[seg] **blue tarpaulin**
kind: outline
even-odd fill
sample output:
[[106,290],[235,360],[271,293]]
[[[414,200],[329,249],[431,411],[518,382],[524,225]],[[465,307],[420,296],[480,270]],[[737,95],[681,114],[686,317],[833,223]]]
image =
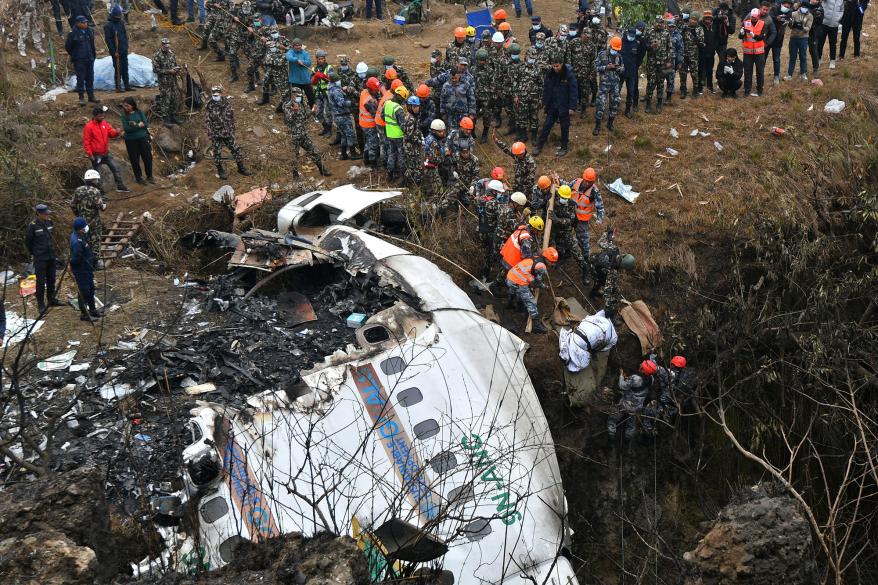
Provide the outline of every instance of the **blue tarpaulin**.
[[[137,54],[128,54],[128,60],[129,82],[132,87],[153,87],[157,85],[156,77],[153,71],[151,59]],[[96,60],[94,64],[94,89],[100,91],[115,91],[115,74],[111,57],[107,56]],[[76,76],[72,75],[67,80],[66,85],[67,89],[72,90],[76,88]]]
[[480,38],[483,30],[488,30],[493,34],[494,30],[492,26],[492,14],[490,8],[485,8],[483,9],[466,13],[467,20],[467,24],[475,28],[476,30],[476,39]]

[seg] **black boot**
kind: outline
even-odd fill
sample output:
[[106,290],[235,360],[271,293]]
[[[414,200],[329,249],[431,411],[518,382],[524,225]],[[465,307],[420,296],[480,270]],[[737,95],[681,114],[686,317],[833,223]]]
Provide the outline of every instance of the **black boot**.
[[680,92],[680,99],[682,100],[687,98],[688,93],[686,88],[682,88]]
[[248,79],[248,84],[244,91],[246,92],[244,93],[250,93],[254,91],[255,91],[255,83],[253,79]]
[[270,103],[269,93],[267,91],[263,91],[262,100],[257,104],[260,105],[266,105]]
[[216,163],[216,168],[219,178],[224,180],[229,178],[226,172],[222,163],[223,162],[218,162],[220,163]]
[[541,321],[536,319],[532,319],[532,334],[544,334],[548,332],[546,328]]
[[[328,144],[331,146],[336,146],[340,144],[341,144],[341,133],[337,131],[335,137],[333,141]],[[323,135],[323,133],[320,134]]]
[[530,134],[531,142],[534,142],[534,144],[537,140],[537,131],[536,129],[532,129]]
[[522,128],[519,127],[518,130],[516,138],[519,141],[523,142],[527,142],[528,140],[528,135],[526,129]]
[[659,98],[657,102],[656,109],[656,114],[661,113],[663,105],[663,103],[662,99]]
[[601,119],[596,119],[595,121],[595,125],[593,130],[592,133],[594,136],[598,136],[600,134],[601,130]]
[[480,140],[480,143],[484,144],[487,142],[488,136],[488,126],[486,122],[483,127],[483,129]]
[[669,92],[666,92],[665,101],[666,102],[669,104],[671,103],[672,99],[672,95],[673,95],[671,91],[667,91]]
[[613,132],[614,130],[614,117],[608,117],[607,124],[607,128],[608,132]]
[[505,131],[503,135],[510,136],[517,134],[518,130],[515,124],[511,123],[510,124],[506,132]]
[[358,160],[362,159],[362,156],[357,152],[355,147],[351,146],[349,149],[349,156],[350,160]]
[[163,118],[163,122],[164,126],[168,128],[172,128],[174,124],[174,122],[173,117],[169,115]]
[[237,164],[237,172],[243,176],[251,176],[254,174],[248,169],[247,169],[243,161],[238,161]]
[[650,114],[653,112],[651,100],[647,99],[646,102],[645,109],[645,113]]
[[283,101],[280,101],[276,107],[274,112],[279,114],[283,112]]
[[626,103],[626,107],[624,112],[624,116],[627,118],[632,118],[631,108],[631,104],[630,103]]
[[341,146],[341,151],[340,160],[349,160],[348,152],[347,151],[347,147],[343,146],[342,148]]
[[225,55],[223,51],[222,50],[218,50],[214,59],[213,58],[214,62],[221,62],[225,61]]
[[206,34],[202,31],[202,35],[203,34],[200,46],[198,48],[199,51],[203,51],[208,49],[208,39]]
[[317,167],[321,175],[327,177],[325,176],[330,176],[333,174],[324,166],[326,165],[322,162],[324,161],[321,161],[317,162]]
[[238,72],[236,67],[232,67],[234,68],[231,68],[230,80],[229,78],[230,83],[233,83],[238,81],[239,79]]

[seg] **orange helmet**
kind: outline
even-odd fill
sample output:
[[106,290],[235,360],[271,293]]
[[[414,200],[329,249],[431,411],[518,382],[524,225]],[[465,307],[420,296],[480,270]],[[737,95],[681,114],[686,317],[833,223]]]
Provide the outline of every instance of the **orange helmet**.
[[498,9],[493,13],[493,17],[495,21],[501,20],[505,20],[509,17],[504,9]]
[[617,51],[621,50],[622,46],[622,41],[621,37],[617,36],[615,36],[611,38],[610,43],[610,48]]
[[640,365],[640,372],[646,375],[654,375],[657,371],[657,367],[656,363],[652,360],[644,360]]
[[473,121],[470,117],[466,116],[461,119],[459,123],[460,128],[465,129],[471,130],[475,127]]
[[395,91],[395,90],[400,87],[404,85],[403,84],[402,80],[398,79],[395,78],[392,82],[390,87],[391,91]]
[[454,37],[458,39],[464,39],[466,36],[466,32],[464,28],[462,27],[456,27],[453,32]]
[[547,176],[543,175],[538,178],[537,185],[540,189],[544,190],[549,188],[551,184],[551,179]]
[[492,169],[491,174],[492,179],[503,181],[505,175],[505,171],[503,167],[496,166]]
[[596,171],[591,167],[589,167],[584,170],[582,175],[582,179],[586,181],[592,182],[596,181]]
[[369,77],[366,83],[367,88],[372,91],[378,91],[380,88],[380,84],[379,80],[375,77]]
[[548,262],[553,263],[557,263],[559,256],[557,250],[553,247],[548,247],[543,250],[542,255]]
[[503,21],[505,22],[500,23],[497,28],[500,31],[511,31],[511,25],[507,22]]
[[431,91],[430,87],[425,84],[422,84],[417,87],[416,91],[416,95],[420,98],[427,98],[431,95]]
[[397,72],[394,68],[390,67],[392,68],[386,70],[385,75],[385,79],[388,80],[394,80],[398,78]]
[[526,150],[526,146],[524,142],[517,142],[513,143],[511,147],[511,151],[513,155],[519,155],[524,154]]
[[679,356],[674,356],[671,360],[671,365],[682,369],[686,367],[687,361],[685,357],[677,355]]

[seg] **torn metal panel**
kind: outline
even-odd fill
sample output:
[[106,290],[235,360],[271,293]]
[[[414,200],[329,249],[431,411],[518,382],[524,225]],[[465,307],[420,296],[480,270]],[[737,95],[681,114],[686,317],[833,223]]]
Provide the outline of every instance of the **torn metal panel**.
[[370,558],[388,554],[384,567],[394,568],[396,559],[436,560],[462,585],[549,583],[576,585],[572,566],[560,554],[569,544],[565,498],[550,430],[523,362],[528,345],[506,329],[483,318],[463,292],[435,264],[356,229],[334,225],[319,237],[320,246],[335,251],[349,273],[368,272],[405,292],[392,306],[371,315],[356,333],[356,344],[340,348],[309,370],[300,372],[301,380],[289,389],[268,388],[236,408],[221,402],[203,402],[192,412],[193,438],[183,454],[185,492],[191,495],[197,522],[188,536],[205,547],[205,565],[214,568],[229,562],[232,545],[242,538],[256,540],[297,531],[308,537],[323,531],[358,537]]
[[284,256],[276,257],[268,256],[262,253],[262,247],[253,248],[242,240],[238,245],[228,263],[228,267],[246,267],[270,272],[284,266],[314,266],[314,257],[311,251],[288,248],[288,252]]
[[353,222],[362,227],[361,223],[354,221],[358,215],[370,207],[401,195],[400,191],[365,191],[349,184],[326,191],[316,191],[305,194],[295,199],[283,207],[278,214],[278,232],[283,235],[289,232],[302,233],[300,228],[326,226]]

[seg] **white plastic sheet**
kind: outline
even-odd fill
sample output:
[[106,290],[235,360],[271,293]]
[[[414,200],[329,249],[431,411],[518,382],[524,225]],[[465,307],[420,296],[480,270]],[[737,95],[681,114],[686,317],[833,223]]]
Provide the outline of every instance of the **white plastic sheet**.
[[[156,77],[153,71],[151,59],[131,52],[128,56],[129,80],[132,87],[155,87],[157,83]],[[111,57],[107,56],[96,60],[94,64],[94,89],[101,91],[115,91],[115,73]],[[72,91],[76,86],[76,76],[73,75],[67,79],[66,88]]]
[[846,108],[846,104],[844,101],[833,99],[826,103],[824,108],[824,112],[829,113],[837,114],[842,112]]
[[77,352],[77,350],[76,349],[50,357],[37,363],[37,368],[43,371],[52,371],[65,370],[70,367]]
[[42,326],[44,322],[42,321],[27,319],[20,317],[13,311],[6,311],[6,333],[3,343],[3,347],[8,347],[24,340],[28,334],[34,335]]
[[640,192],[634,192],[631,185],[625,185],[621,178],[617,178],[613,183],[607,185],[607,188],[612,192],[618,195],[630,203],[634,203],[639,196]]

